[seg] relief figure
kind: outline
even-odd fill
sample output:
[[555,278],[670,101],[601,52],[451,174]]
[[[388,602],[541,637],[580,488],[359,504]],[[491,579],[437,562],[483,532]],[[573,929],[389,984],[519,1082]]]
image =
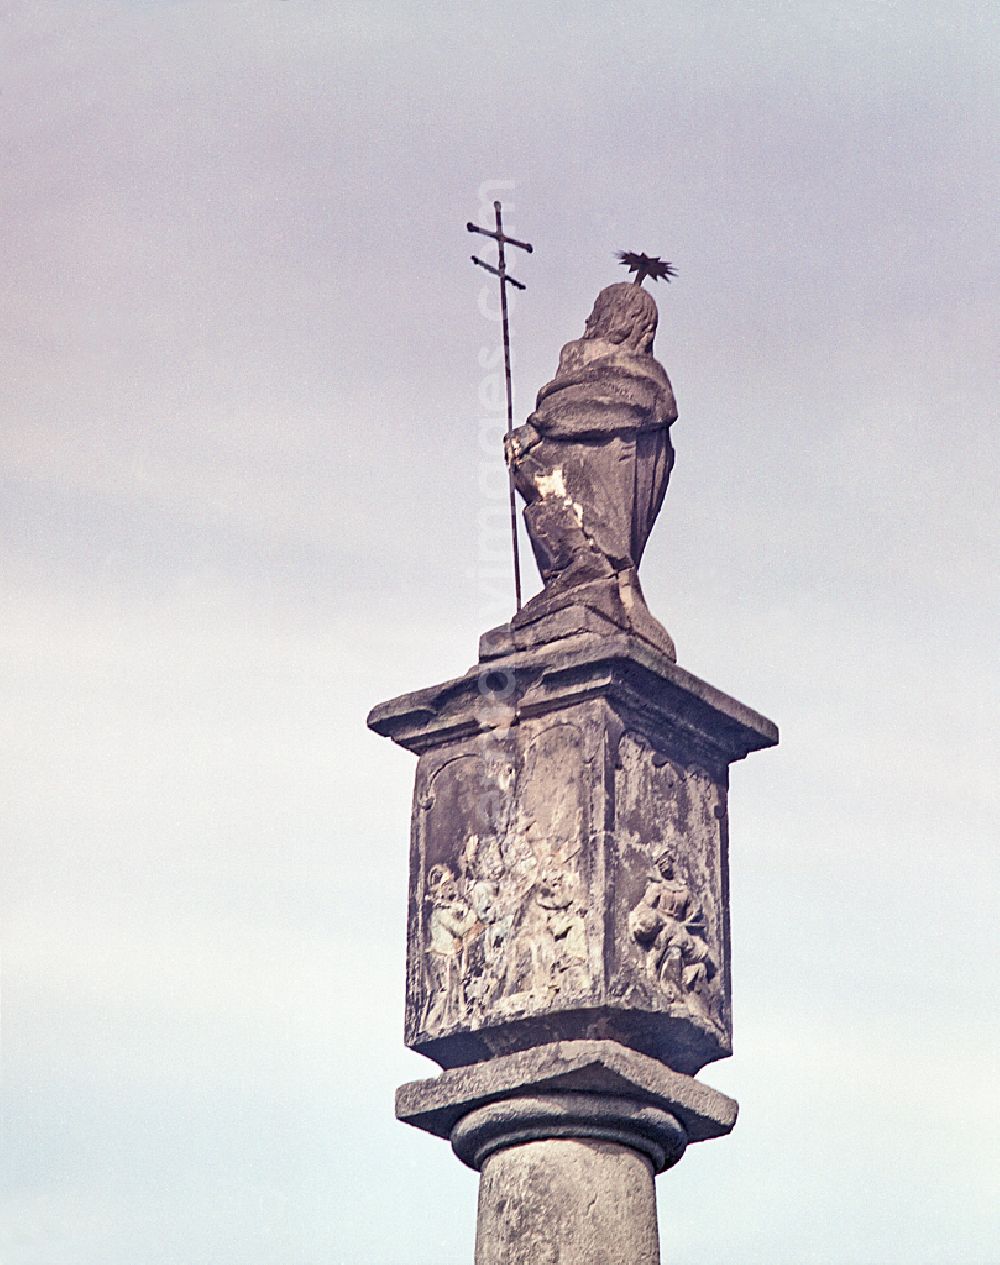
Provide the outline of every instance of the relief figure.
[[425,898],[429,906],[424,945],[424,1007],[421,1027],[426,1031],[439,1031],[463,1023],[482,1021],[494,1006],[505,1012],[550,1002],[559,996],[581,991],[589,984],[589,969],[586,912],[580,877],[561,855],[539,859],[539,844],[519,850],[493,837],[469,836],[454,869],[440,862],[429,867]]
[[543,874],[534,898],[545,912],[546,930],[548,934],[548,986],[555,993],[584,986],[587,981],[587,943],[583,907],[579,897],[579,880],[574,871],[554,870]]
[[477,926],[476,915],[461,895],[453,873],[447,865],[433,865],[427,876],[427,899],[430,903],[429,934],[426,958],[424,1030],[451,1026],[465,1018],[468,1006],[465,990],[469,937]]
[[563,992],[585,987],[588,981],[588,958],[584,906],[579,895],[579,879],[574,871],[549,866],[544,868],[525,894],[510,947],[505,989],[506,996],[530,994],[534,1001],[550,1001]]
[[686,882],[676,875],[673,857],[664,849],[656,856],[656,872],[648,878],[643,896],[629,914],[628,925],[631,936],[644,952],[647,977],[654,990],[663,994],[673,1003],[683,1005],[708,1019],[716,1005],[708,987],[716,974],[716,967],[707,939],[707,929],[703,909],[694,899]]
[[506,971],[507,948],[513,925],[513,913],[505,910],[502,889],[503,865],[497,840],[490,839],[481,844],[477,835],[469,838],[461,863],[469,902],[481,933],[479,940],[479,957],[466,984],[466,995],[475,1007],[484,1008],[494,999],[500,990]]

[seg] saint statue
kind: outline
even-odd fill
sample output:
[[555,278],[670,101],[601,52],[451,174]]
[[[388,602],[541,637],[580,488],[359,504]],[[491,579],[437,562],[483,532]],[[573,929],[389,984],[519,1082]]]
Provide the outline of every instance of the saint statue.
[[674,459],[669,430],[678,413],[667,372],[651,353],[658,317],[654,298],[639,284],[627,282],[607,286],[598,296],[581,337],[563,346],[555,378],[539,390],[535,411],[507,440],[507,458],[517,490],[525,500],[525,524],[545,588],[514,617],[512,632],[534,628],[534,644],[566,635],[579,626],[565,618],[568,607],[589,612],[588,629],[630,632],[675,661],[673,640],[648,611],[639,583],[638,568],[650,531],[662,504]]

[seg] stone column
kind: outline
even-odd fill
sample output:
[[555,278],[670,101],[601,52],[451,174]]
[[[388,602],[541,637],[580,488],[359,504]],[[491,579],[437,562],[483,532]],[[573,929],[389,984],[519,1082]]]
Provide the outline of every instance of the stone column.
[[561,1041],[404,1085],[397,1093],[397,1117],[450,1142],[460,1160],[481,1173],[475,1265],[556,1262],[560,1265],[643,1265],[660,1261],[653,1178],[679,1161],[689,1143],[726,1134],[736,1121],[736,1103],[704,1085],[614,1041]]
[[464,1116],[451,1133],[452,1146],[459,1158],[481,1171],[475,1265],[512,1265],[570,1261],[582,1265],[659,1265],[659,1241],[653,1176],[680,1158],[688,1140],[682,1125],[672,1114],[635,1100],[580,1093],[556,1093],[494,1102]]

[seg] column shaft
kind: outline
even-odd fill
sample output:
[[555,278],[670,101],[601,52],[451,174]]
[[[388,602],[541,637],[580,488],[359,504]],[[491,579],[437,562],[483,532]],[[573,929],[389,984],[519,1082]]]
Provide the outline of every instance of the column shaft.
[[556,1138],[525,1142],[496,1151],[484,1161],[480,1182],[475,1265],[660,1265],[653,1167],[648,1157],[621,1143],[588,1139]]

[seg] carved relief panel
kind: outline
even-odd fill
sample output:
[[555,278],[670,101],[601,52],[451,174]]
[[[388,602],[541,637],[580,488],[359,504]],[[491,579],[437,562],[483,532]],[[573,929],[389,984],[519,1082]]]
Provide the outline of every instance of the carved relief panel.
[[688,1073],[731,1051],[725,762],[704,757],[677,733],[636,728],[605,698],[597,698],[427,751],[418,768],[412,835],[406,1038],[409,1045],[449,1067],[546,1041],[598,1037],[619,1040]]
[[600,731],[582,715],[565,714],[524,721],[511,729],[494,731],[420,762],[415,798],[411,863],[411,903],[406,1036],[408,1044],[449,1062],[466,1058],[461,1041],[440,1042],[450,1034],[500,1032],[489,1048],[501,1043],[504,1027],[577,1004],[593,1003],[600,981],[602,920],[591,897],[595,851],[594,800],[601,797],[591,772]]
[[615,894],[610,913],[614,926],[614,951],[609,993],[631,1007],[652,1011],[672,1020],[668,1040],[697,1052],[701,1062],[729,1053],[731,1042],[725,768],[711,770],[695,761],[667,757],[645,735],[626,731],[619,742],[615,779],[614,850]]
[[731,1052],[727,796],[729,765],[778,740],[773,723],[634,642],[582,636],[551,648],[517,654],[444,684],[379,705],[368,723],[419,755],[412,824],[406,1020],[406,1044],[449,1068],[556,1040],[616,1040],[687,1074]]

